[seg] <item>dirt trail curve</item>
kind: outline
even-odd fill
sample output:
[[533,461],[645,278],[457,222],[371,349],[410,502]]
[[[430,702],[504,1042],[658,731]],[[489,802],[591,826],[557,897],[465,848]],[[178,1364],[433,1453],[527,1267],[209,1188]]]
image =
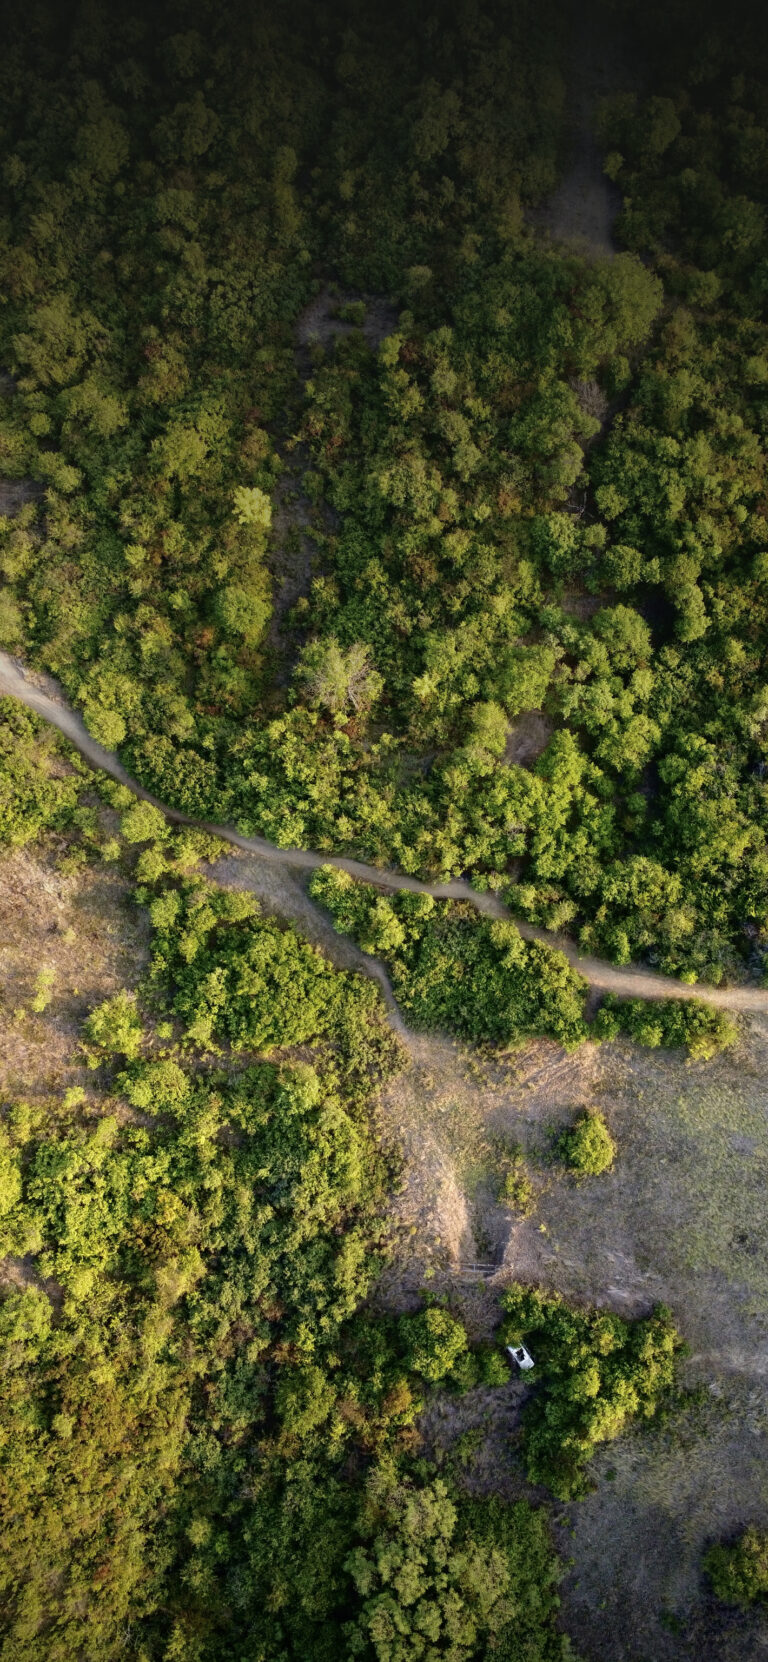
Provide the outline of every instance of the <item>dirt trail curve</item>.
[[[483,914],[501,918],[513,916],[495,894],[477,892],[463,879],[431,883],[345,857],[306,850],[278,847],[262,838],[243,835],[234,828],[198,820],[160,802],[130,777],[117,757],[90,736],[81,717],[59,698],[55,684],[49,681],[47,689],[32,678],[19,662],[0,651],[0,696],[13,696],[58,729],[75,746],[86,761],[129,788],[138,797],[158,807],[170,821],[196,827],[256,857],[256,863],[309,871],[328,864],[388,890],[430,893],[433,897],[467,901]],[[648,969],[634,966],[618,967],[608,962],[580,954],[573,941],[513,919],[523,936],[559,949],[595,990],[648,999],[695,997],[733,1011],[768,1014],[768,990],[754,987],[715,988],[687,985]],[[342,941],[325,916],[298,887],[293,901],[284,896],[282,911],[291,911],[304,928],[314,917],[316,938],[325,945],[330,939],[340,945]],[[357,951],[344,939],[346,957],[380,984],[394,1017],[397,1009],[386,974],[379,962]],[[401,1032],[405,1031],[399,1015],[395,1023]],[[249,886],[260,892],[256,877]]]

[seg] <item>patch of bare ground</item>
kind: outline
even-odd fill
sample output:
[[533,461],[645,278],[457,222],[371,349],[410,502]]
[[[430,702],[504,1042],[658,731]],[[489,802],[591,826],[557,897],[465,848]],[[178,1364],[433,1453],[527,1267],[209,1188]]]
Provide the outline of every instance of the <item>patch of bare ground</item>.
[[550,198],[531,214],[532,223],[541,232],[592,257],[609,256],[615,252],[614,225],[621,206],[621,193],[604,173],[601,155],[593,133],[594,109],[601,98],[621,87],[633,86],[637,81],[637,62],[630,59],[616,28],[616,16],[606,17],[588,0],[575,0],[571,7],[569,55],[569,105],[566,163],[561,177]]
[[43,486],[32,480],[2,478],[0,482],[0,517],[15,517],[28,503],[39,501],[43,494]]
[[[351,291],[335,291],[327,285],[311,300],[301,313],[297,327],[297,338],[300,366],[305,368],[304,379],[308,378],[312,368],[311,349],[313,345],[321,345],[326,352],[338,339],[350,335],[356,328],[361,331],[369,347],[375,351],[385,338],[395,331],[399,314],[396,307],[387,297]],[[359,323],[349,315],[349,308],[356,306],[365,308]]]
[[[690,1348],[683,1378],[704,1390],[705,1408],[685,1408],[660,1432],[633,1434],[604,1452],[596,1466],[597,1489],[571,1513],[573,1572],[565,1587],[567,1626],[587,1653],[614,1662],[701,1657],[716,1630],[720,1654],[734,1661],[768,1654],[766,1618],[724,1618],[707,1594],[701,1575],[701,1557],[708,1543],[768,1517],[768,1215],[764,1201],[768,1176],[767,1023],[754,1018],[738,1051],[709,1064],[687,1064],[679,1053],[647,1052],[623,1044],[604,1047],[593,1092],[619,1143],[615,1171],[578,1186],[569,1182],[541,1196],[536,1219],[521,1221],[511,1236],[504,1267],[517,1277],[556,1287],[572,1299],[596,1301],[627,1315],[644,1313],[657,1300],[668,1303]],[[531,1092],[530,1116],[550,1121]]]
[[[553,1117],[566,1105],[578,1106],[590,1098],[597,1050],[587,1045],[570,1058],[546,1040],[502,1057],[481,1054],[442,1037],[410,1034],[408,1065],[381,1096],[379,1119],[383,1140],[402,1150],[402,1182],[394,1203],[394,1216],[400,1247],[379,1295],[392,1308],[415,1308],[423,1287],[450,1292],[476,1337],[489,1337],[500,1318],[494,1281],[505,1265],[515,1214],[501,1197],[503,1178],[517,1149],[539,1161],[546,1144],[537,1120],[529,1126],[529,1090],[535,1091],[537,1104],[551,1103]],[[533,1177],[537,1188],[552,1181],[542,1164]]]
[[610,603],[610,597],[604,594],[597,596],[574,590],[569,590],[562,596],[561,603],[563,611],[580,622],[586,622],[602,607]]
[[271,535],[271,564],[274,583],[272,612],[265,647],[274,665],[274,680],[279,687],[286,687],[293,671],[296,654],[290,627],[291,615],[299,600],[308,596],[313,578],[316,547],[312,532],[314,509],[301,484],[302,476],[309,466],[309,455],[305,445],[297,445],[291,452],[286,451],[282,458],[286,466],[275,486]]
[[0,1258],[0,1289],[5,1293],[26,1291],[32,1289],[44,1292],[54,1306],[59,1307],[63,1304],[64,1292],[60,1283],[53,1277],[42,1278],[36,1269],[34,1256],[30,1253],[20,1257],[10,1257]]
[[461,1396],[437,1395],[418,1422],[424,1452],[439,1465],[447,1465],[467,1492],[476,1495],[500,1494],[509,1502],[531,1492],[523,1477],[519,1461],[510,1455],[518,1440],[522,1407],[530,1391],[522,1379],[510,1373],[509,1382],[502,1388],[477,1388]]
[[[647,1052],[624,1045],[605,1047],[593,1094],[616,1134],[620,1151],[614,1172],[580,1186],[569,1183],[542,1195],[536,1219],[519,1223],[510,1240],[505,1264],[514,1276],[555,1286],[571,1298],[594,1300],[626,1314],[640,1314],[658,1299],[668,1303],[692,1351],[684,1367],[687,1381],[705,1391],[706,1408],[682,1411],[666,1429],[649,1437],[635,1433],[605,1452],[597,1464],[598,1487],[588,1501],[571,1512],[573,1571],[565,1589],[568,1627],[589,1654],[609,1660],[699,1658],[717,1630],[720,1654],[735,1660],[768,1655],[768,1629],[764,1618],[724,1618],[708,1597],[701,1575],[701,1556],[708,1543],[768,1517],[768,1217],[764,1203],[768,1173],[768,1108],[764,1091],[768,1061],[768,1025],[754,1018],[739,1051],[706,1066],[686,1064],[678,1053]],[[541,1111],[533,1093],[530,1108],[535,1120]]]
[[[77,1046],[82,1022],[89,1009],[123,987],[134,987],[147,961],[148,934],[142,914],[126,904],[130,889],[126,880],[107,866],[88,867],[73,875],[64,875],[41,850],[17,850],[0,861],[0,1090],[6,1100],[60,1093],[75,1085],[87,1089],[94,1076],[78,1063]],[[38,1014],[31,1009],[41,971],[51,972],[50,1003]]]
[[546,747],[554,730],[553,723],[540,711],[529,711],[518,717],[508,735],[503,759],[506,764],[529,766],[538,759]]
[[599,1662],[700,1662],[711,1654],[730,1662],[755,1662],[768,1656],[768,1622],[764,1613],[742,1614],[725,1609],[709,1594],[702,1571],[702,1554],[709,1543],[738,1534],[747,1521],[764,1525],[768,1510],[768,1410],[764,1391],[743,1380],[731,1381],[727,1389],[716,1379],[702,1406],[682,1411],[661,1427],[632,1432],[601,1452],[594,1464],[595,1488],[557,1531],[559,1548],[572,1567],[563,1587],[564,1622],[579,1652]]

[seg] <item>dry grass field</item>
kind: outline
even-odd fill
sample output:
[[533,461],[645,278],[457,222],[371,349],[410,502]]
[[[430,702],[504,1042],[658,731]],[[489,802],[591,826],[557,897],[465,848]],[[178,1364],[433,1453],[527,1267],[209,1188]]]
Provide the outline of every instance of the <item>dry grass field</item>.
[[[626,1043],[584,1047],[570,1057],[542,1042],[500,1061],[490,1061],[440,1039],[417,1041],[409,1068],[390,1088],[381,1107],[385,1134],[402,1143],[406,1158],[397,1209],[402,1241],[399,1262],[383,1294],[393,1304],[414,1304],[422,1286],[448,1294],[479,1334],[491,1334],[498,1317],[497,1292],[507,1279],[530,1280],[628,1315],[644,1314],[655,1302],[667,1302],[689,1347],[682,1380],[697,1391],[659,1428],[637,1430],[605,1451],[595,1466],[596,1489],[587,1500],[562,1512],[560,1548],[573,1565],[564,1587],[566,1623],[587,1656],[619,1662],[700,1658],[714,1632],[728,1662],[768,1656],[768,1623],[718,1611],[701,1578],[704,1546],[752,1521],[768,1521],[768,1023],[752,1019],[737,1050],[709,1064],[690,1064],[682,1053],[644,1050]],[[470,1485],[520,1492],[513,1433],[518,1407],[516,1387],[508,1403],[485,1391],[456,1411],[437,1412],[425,1430],[429,1443],[455,1452]],[[619,1145],[613,1171],[578,1184],[552,1158],[553,1134],[589,1103],[601,1108]],[[537,1196],[533,1215],[518,1219],[498,1197],[512,1148],[523,1149]],[[462,1266],[485,1260],[499,1266],[487,1280],[461,1273]]]

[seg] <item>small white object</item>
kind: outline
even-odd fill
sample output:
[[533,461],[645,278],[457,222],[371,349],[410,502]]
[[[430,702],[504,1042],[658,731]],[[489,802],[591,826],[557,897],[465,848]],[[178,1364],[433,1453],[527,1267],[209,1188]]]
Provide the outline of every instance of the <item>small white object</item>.
[[534,1361],[531,1355],[523,1345],[514,1346],[508,1345],[506,1348],[509,1355],[518,1366],[521,1372],[530,1370],[535,1366]]

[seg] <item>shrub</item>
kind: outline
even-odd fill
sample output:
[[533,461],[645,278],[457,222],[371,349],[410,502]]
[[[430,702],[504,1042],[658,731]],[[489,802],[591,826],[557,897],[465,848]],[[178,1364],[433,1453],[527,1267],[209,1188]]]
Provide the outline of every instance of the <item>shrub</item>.
[[752,1526],[732,1545],[720,1544],[713,1546],[705,1556],[704,1567],[716,1596],[726,1604],[747,1608],[757,1601],[768,1597],[768,1533]]
[[97,1067],[102,1059],[110,1055],[121,1054],[133,1061],[138,1055],[143,1041],[143,1030],[136,1006],[135,995],[123,990],[93,1010],[84,1023],[84,1033],[89,1044],[95,1047],[97,1055],[88,1059],[91,1064]]
[[522,1157],[518,1154],[514,1156],[503,1180],[500,1197],[504,1203],[523,1216],[529,1216],[534,1209],[535,1201],[535,1191]]
[[691,1059],[705,1061],[737,1042],[739,1031],[737,1023],[732,1016],[697,999],[671,999],[649,1002],[642,1000],[622,1000],[608,993],[594,1021],[595,1036],[603,1040],[614,1039],[624,1032],[637,1043],[649,1046],[686,1047]]
[[558,1153],[568,1167],[580,1176],[598,1175],[611,1167],[616,1154],[616,1144],[601,1113],[594,1109],[587,1109],[576,1118],[575,1123],[561,1134],[557,1142]]
[[403,1317],[400,1324],[401,1337],[404,1343],[406,1366],[430,1384],[435,1384],[446,1377],[467,1349],[467,1337],[463,1325],[442,1308],[433,1307],[417,1315]]

